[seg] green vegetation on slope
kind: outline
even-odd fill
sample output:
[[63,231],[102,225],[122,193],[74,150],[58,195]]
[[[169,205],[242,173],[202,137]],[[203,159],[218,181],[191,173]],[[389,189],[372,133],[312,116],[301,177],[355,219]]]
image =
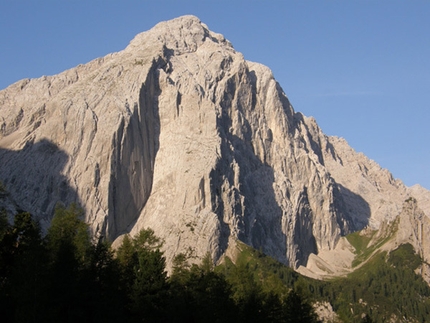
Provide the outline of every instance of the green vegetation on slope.
[[[246,268],[255,281],[261,282],[263,290],[272,291],[281,294],[288,290],[294,290],[304,299],[309,302],[328,301],[343,322],[386,322],[392,319],[396,322],[425,322],[430,316],[430,288],[422,278],[415,271],[423,262],[414,252],[412,245],[406,244],[388,254],[384,252],[377,252],[359,268],[347,276],[324,281],[317,280],[302,276],[273,259],[247,246],[239,245],[241,250],[235,266],[228,258],[221,267],[229,280],[236,279],[230,268]],[[364,254],[367,244],[356,240],[356,245],[361,243]],[[382,238],[375,243],[378,244],[387,238]],[[365,237],[369,242],[372,237]]]
[[382,225],[380,231],[371,231],[365,232],[361,231],[355,232],[346,236],[346,237],[349,242],[355,249],[356,256],[352,264],[353,267],[355,267],[369,259],[375,251],[377,251],[380,247],[393,238],[398,229],[398,225],[399,219],[390,224]]
[[414,271],[421,263],[419,256],[415,254],[411,244],[401,246],[389,254],[385,253],[378,253],[364,265],[346,277],[316,284],[324,292],[314,296],[323,299],[328,298],[335,310],[345,322],[356,322],[365,313],[369,315],[374,322],[387,322],[393,317],[400,321],[421,322],[430,316],[430,288],[423,280],[421,276],[417,275]]
[[288,293],[291,288],[297,280],[300,275],[292,269],[282,264],[276,260],[255,249],[252,248],[238,241],[237,244],[240,251],[234,264],[227,256],[223,264],[216,269],[217,271],[221,271],[225,274],[227,278],[231,280],[233,275],[239,270],[245,270],[252,275],[253,280],[260,283],[262,289],[266,292],[274,292],[280,295],[284,295]]

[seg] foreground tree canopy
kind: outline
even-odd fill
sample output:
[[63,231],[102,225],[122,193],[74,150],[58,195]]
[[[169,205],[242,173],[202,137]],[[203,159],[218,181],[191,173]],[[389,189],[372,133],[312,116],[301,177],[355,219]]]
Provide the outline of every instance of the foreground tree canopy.
[[28,212],[15,215],[13,224],[8,223],[5,212],[0,212],[0,317],[3,322],[318,322],[311,304],[317,302],[329,302],[343,322],[400,322],[404,319],[411,322],[425,322],[430,316],[430,288],[416,272],[422,261],[410,245],[403,245],[389,254],[379,253],[365,265],[348,276],[326,281],[319,281],[304,277],[262,253],[245,245],[240,245],[241,251],[234,264],[227,256],[222,265],[215,268],[209,254],[204,258],[200,265],[190,264],[186,254],[179,254],[174,258],[171,276],[167,275],[161,241],[150,228],[143,230],[135,237],[125,236],[120,247],[114,252],[106,241],[92,239],[87,225],[82,221],[83,211],[74,204],[68,208],[58,207],[46,235],[42,238],[41,229]]
[[42,237],[40,228],[29,213],[16,214],[13,225],[9,224],[4,211],[0,217],[0,316],[3,322],[250,322],[317,322],[309,303],[295,291],[286,288],[281,291],[265,291],[261,282],[254,280],[253,273],[243,266],[214,268],[211,257],[207,256],[200,265],[190,265],[186,256],[182,253],[175,258],[172,275],[168,277],[165,267],[165,259],[161,250],[162,242],[151,229],[142,230],[136,237],[125,236],[116,254],[104,240],[92,241],[87,224],[82,221],[83,211],[73,204],[70,208],[58,207],[46,236]]

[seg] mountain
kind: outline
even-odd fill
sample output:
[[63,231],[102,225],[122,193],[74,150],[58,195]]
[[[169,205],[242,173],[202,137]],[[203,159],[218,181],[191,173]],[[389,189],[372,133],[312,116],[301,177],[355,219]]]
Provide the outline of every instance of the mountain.
[[317,262],[338,260],[329,271],[336,273],[351,270],[354,248],[344,236],[357,231],[380,231],[396,221],[406,223],[391,241],[409,241],[426,261],[430,259],[430,250],[423,237],[429,232],[430,192],[420,187],[409,188],[363,154],[355,152],[344,139],[326,136],[313,119],[296,112],[269,69],[263,65],[245,60],[222,35],[214,33],[195,16],[186,16],[158,24],[150,30],[137,35],[124,50],[73,68],[57,75],[19,81],[0,92],[0,179],[9,193],[3,200],[9,211],[19,209],[29,211],[47,228],[57,203],[68,204],[75,202],[82,206],[93,234],[118,242],[125,233],[135,234],[142,228],[151,227],[163,241],[168,264],[181,251],[197,259],[209,252],[215,262],[233,253],[237,241],[241,241],[296,269],[305,267],[308,275],[324,275],[314,268]]

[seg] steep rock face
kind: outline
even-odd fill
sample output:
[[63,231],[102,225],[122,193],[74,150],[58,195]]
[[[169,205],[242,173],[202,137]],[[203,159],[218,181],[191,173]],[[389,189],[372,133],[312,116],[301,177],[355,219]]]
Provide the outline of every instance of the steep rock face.
[[[356,153],[353,149],[349,147],[345,140],[334,137],[327,138],[325,153],[326,166],[332,176],[341,187],[348,187],[351,197],[344,193],[344,198],[349,208],[353,210],[355,222],[362,224],[368,223],[371,228],[377,229],[383,221],[391,221],[399,214],[402,209],[402,203],[409,195],[407,189],[400,180],[395,180],[388,170],[384,169],[361,153]],[[367,207],[363,207],[366,202]]]
[[[336,137],[329,137],[323,134],[313,118],[304,118],[307,124],[314,141],[321,149],[321,159],[327,170],[336,183],[341,199],[343,211],[348,214],[354,231],[364,229],[368,231],[379,230],[375,237],[380,237],[392,234],[386,231],[395,220],[399,222],[393,239],[386,243],[381,248],[387,251],[393,250],[403,243],[411,243],[423,259],[428,259],[430,255],[430,249],[426,247],[425,241],[426,233],[430,229],[429,216],[430,196],[429,191],[418,185],[408,188],[399,180],[394,178],[388,170],[384,169],[361,153],[355,152],[344,139]],[[345,239],[333,249],[319,250],[318,256],[311,255],[306,269],[302,267],[298,270],[307,276],[316,277],[339,275],[352,271],[351,263],[354,258],[354,248],[348,244]],[[321,261],[325,265],[318,265]]]
[[[218,36],[207,36],[202,44],[200,37],[183,34],[190,31],[196,35],[211,35],[207,28],[196,21],[197,28],[168,28],[169,32],[166,45],[167,51],[173,53],[169,60],[169,67],[158,74],[162,90],[159,97],[161,134],[159,140],[160,144],[155,163],[153,191],[132,232],[149,225],[162,235],[166,241],[168,258],[173,253],[191,248],[191,252],[199,257],[210,251],[216,259],[224,252],[232,240],[239,239],[293,266],[306,262],[307,256],[321,248],[332,248],[340,235],[348,231],[348,219],[337,206],[334,197],[338,194],[336,186],[319,161],[307,139],[307,129],[302,116],[294,112],[283,92],[267,68],[258,64],[247,62],[228,43]],[[134,47],[139,48],[138,41],[144,42],[148,38],[144,35],[136,38],[132,43]],[[165,28],[169,25],[161,24],[155,28]],[[182,39],[187,39],[185,48]],[[171,144],[174,135],[175,145]]]
[[403,204],[402,212],[400,213],[399,218],[398,232],[395,238],[396,245],[407,243],[409,243],[413,246],[415,250],[423,259],[427,263],[429,263],[430,257],[430,244],[429,240],[430,234],[430,220],[418,206],[418,201],[412,197],[406,200]]
[[151,227],[165,242],[164,246],[168,262],[180,251],[199,258],[209,251],[216,261],[238,239],[294,267],[305,265],[310,254],[333,249],[342,235],[369,225],[377,227],[382,219],[396,216],[400,211],[398,201],[408,195],[406,187],[363,157],[362,162],[345,142],[324,135],[313,120],[295,112],[269,69],[259,64],[246,61],[223,36],[212,32],[194,16],[187,16],[159,24],[149,31],[136,36],[125,50],[77,67],[56,76],[21,81],[0,92],[0,178],[21,208],[30,211],[48,224],[57,202],[77,202],[85,208],[87,220],[95,234],[102,234],[113,240],[125,233],[135,233],[142,228]]

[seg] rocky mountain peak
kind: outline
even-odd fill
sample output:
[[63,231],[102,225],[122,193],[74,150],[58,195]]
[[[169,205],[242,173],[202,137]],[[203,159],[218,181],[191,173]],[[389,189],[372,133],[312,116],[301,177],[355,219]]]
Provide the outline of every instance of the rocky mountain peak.
[[136,36],[125,50],[92,61],[54,76],[17,82],[0,93],[0,178],[19,208],[31,212],[48,226],[56,204],[77,202],[85,209],[87,221],[96,235],[102,235],[113,241],[127,233],[136,234],[141,228],[150,227],[163,239],[168,263],[178,252],[184,252],[197,259],[209,252],[216,262],[240,240],[295,268],[307,264],[310,255],[335,249],[342,236],[369,226],[376,229],[385,221],[396,218],[402,210],[402,202],[414,192],[420,191],[417,203],[427,212],[428,191],[409,189],[372,161],[354,151],[344,140],[324,135],[314,119],[295,112],[284,92],[267,67],[245,60],[224,37],[211,31],[195,16],[184,16],[158,25]]
[[140,50],[143,48],[156,48],[158,44],[164,46],[175,55],[180,55],[194,52],[207,40],[217,43],[221,43],[224,45],[231,46],[231,44],[226,41],[222,35],[211,32],[205,24],[200,21],[197,17],[190,15],[184,16],[168,21],[159,23],[150,30],[139,34],[132,40],[126,50]]

